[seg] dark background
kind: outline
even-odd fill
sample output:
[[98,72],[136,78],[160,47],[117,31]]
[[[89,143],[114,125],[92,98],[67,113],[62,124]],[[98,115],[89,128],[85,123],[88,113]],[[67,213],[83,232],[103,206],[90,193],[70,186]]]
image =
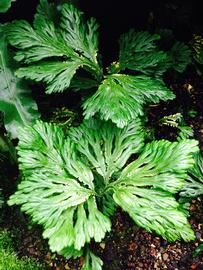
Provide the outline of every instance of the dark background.
[[[117,55],[118,43],[117,42],[119,35],[127,31],[131,28],[135,28],[137,30],[146,30],[153,31],[159,28],[168,28],[172,29],[175,35],[178,40],[187,41],[191,40],[193,34],[203,34],[203,0],[183,0],[157,1],[153,0],[149,1],[143,0],[138,1],[134,0],[117,1],[103,0],[72,0],[75,1],[80,9],[84,11],[86,17],[92,16],[96,18],[100,25],[100,42],[101,52],[104,58],[109,60],[109,62],[113,61]],[[36,7],[39,2],[38,0],[18,0],[13,3],[11,8],[6,14],[0,14],[0,22],[2,23],[16,19],[25,19],[32,22]]]

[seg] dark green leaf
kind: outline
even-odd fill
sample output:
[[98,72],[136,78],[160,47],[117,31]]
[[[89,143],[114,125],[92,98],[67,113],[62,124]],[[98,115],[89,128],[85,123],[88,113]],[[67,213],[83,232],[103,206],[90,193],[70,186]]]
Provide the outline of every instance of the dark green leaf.
[[131,29],[128,33],[122,35],[120,39],[120,49],[119,60],[118,64],[121,71],[127,68],[133,70],[139,71],[145,74],[151,74],[152,72],[161,74],[166,71],[167,67],[166,65],[159,65],[166,62],[167,54],[159,49],[155,42],[160,39],[160,36],[156,34],[151,34],[148,32],[137,32]]
[[11,3],[16,0],[1,0],[0,5],[0,12],[4,13],[5,12],[11,7]]
[[177,71],[179,72],[183,72],[186,69],[187,65],[191,63],[191,52],[190,47],[181,42],[176,42],[172,47],[168,54],[171,60],[171,67]]

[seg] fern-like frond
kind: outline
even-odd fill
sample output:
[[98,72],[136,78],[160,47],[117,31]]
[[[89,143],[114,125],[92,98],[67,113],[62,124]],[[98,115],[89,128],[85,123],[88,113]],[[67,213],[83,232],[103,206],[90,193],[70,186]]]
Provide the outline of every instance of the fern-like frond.
[[178,127],[180,122],[181,122],[182,118],[183,117],[181,113],[178,113],[174,114],[162,117],[159,121],[159,125],[164,125],[173,127],[177,128]]
[[90,251],[86,254],[85,259],[85,261],[82,268],[80,269],[83,270],[102,270],[103,263],[101,259],[97,256],[91,252]]
[[143,105],[147,103],[156,103],[162,100],[166,101],[174,98],[174,94],[165,86],[161,80],[156,79],[152,79],[148,77],[144,76],[133,76],[121,74],[115,74],[109,76],[104,80],[95,94],[91,97],[85,101],[83,105],[85,118],[87,119],[93,116],[97,113],[99,113],[101,118],[105,120],[110,120],[117,124],[118,127],[122,128],[128,124],[132,119],[136,119],[139,115],[143,115]]
[[137,224],[145,229],[150,232],[154,231],[158,234],[170,241],[175,241],[182,238],[186,241],[190,241],[195,239],[194,233],[191,228],[187,220],[187,215],[183,212],[179,210],[179,205],[173,197],[168,193],[162,191],[156,190],[152,190],[137,188],[125,188],[118,189],[114,194],[114,198],[117,204],[122,207],[124,211],[128,212],[131,217]]
[[26,127],[20,131],[18,150],[20,168],[23,174],[23,180],[18,186],[18,191],[10,197],[9,204],[13,204],[22,205],[21,210],[32,216],[33,221],[43,225],[44,229],[43,236],[49,239],[49,243],[51,250],[63,253],[74,252],[75,248],[78,252],[81,248],[93,238],[97,241],[101,241],[106,232],[110,230],[111,224],[109,218],[102,213],[98,208],[95,198],[96,193],[93,173],[81,157],[77,153],[75,143],[68,137],[66,138],[61,128],[53,124],[49,124],[38,121],[33,127]]
[[[159,64],[164,62],[167,58],[167,54],[159,49],[156,43],[156,41],[160,39],[160,36],[157,34],[151,34],[148,32],[137,32],[132,29],[127,33],[123,34],[120,38],[119,42],[120,46],[119,61],[119,67],[121,71],[127,68],[133,70],[139,71],[143,73],[147,74],[154,69],[159,70]],[[163,72],[167,70],[162,67]]]
[[191,63],[191,51],[189,47],[183,43],[178,41],[172,47],[168,53],[169,57],[171,61],[171,67],[177,71],[179,72],[183,72],[186,69],[187,65]]
[[81,53],[86,57],[90,59],[93,62],[97,63],[98,40],[98,36],[97,31],[99,26],[94,18],[91,18],[86,24],[84,21],[82,15],[83,17],[83,12],[80,11],[72,5],[70,4],[66,4],[63,6],[62,13],[62,19],[61,26],[64,30],[64,36],[63,36],[66,42],[75,50]]
[[194,164],[193,153],[198,151],[197,141],[193,140],[187,140],[173,143],[163,140],[161,141],[155,141],[147,145],[138,159],[129,164],[122,172],[118,180],[113,183],[112,186],[114,188],[115,192],[113,196],[117,204],[127,211],[137,224],[149,231],[154,231],[171,241],[183,238],[186,241],[194,239],[194,233],[187,222],[186,213],[182,212],[179,205],[171,194],[179,192],[184,185],[187,169],[191,168]]
[[[37,14],[36,13],[33,28],[27,21],[17,21],[12,23],[7,26],[7,34],[9,42],[18,49],[15,58],[17,61],[21,61],[28,65],[28,66],[19,69],[16,75],[37,81],[43,81],[48,82],[47,93],[58,92],[62,92],[68,88],[71,80],[76,72],[80,67],[85,69],[94,77],[98,80],[101,78],[102,71],[97,61],[98,42],[97,41],[97,30],[98,26],[93,18],[85,24],[82,20],[82,13],[71,4],[65,4],[62,6],[61,19],[61,25],[56,26],[52,15],[53,9],[46,0],[41,0]],[[51,62],[44,62],[48,60]]]
[[[81,253],[82,248],[93,239],[98,242],[104,238],[106,232],[110,231],[111,223],[109,217],[113,212],[114,204],[110,205],[113,197],[116,203],[131,215],[135,222],[149,231],[153,230],[171,241],[182,238],[187,241],[193,239],[194,235],[186,219],[186,212],[182,211],[180,206],[172,195],[181,190],[188,171],[194,164],[193,153],[198,150],[196,140],[186,140],[172,143],[164,140],[151,142],[143,149],[143,136],[139,121],[132,121],[124,129],[120,129],[111,122],[104,122],[94,119],[87,120],[78,127],[70,129],[65,137],[61,128],[53,124],[49,124],[39,121],[32,127],[26,127],[20,131],[18,150],[20,168],[24,177],[18,187],[18,191],[10,197],[9,204],[21,205],[21,209],[32,217],[35,222],[43,225],[44,229],[43,237],[48,238],[51,250],[56,251],[63,255],[76,256]],[[132,154],[142,152],[140,156],[123,168]]]
[[[136,186],[142,186],[148,184],[154,186],[152,187],[163,189],[171,193],[175,193],[181,189],[184,183],[184,179],[186,178],[186,171],[194,165],[194,161],[192,153],[198,151],[197,141],[193,140],[186,140],[172,143],[164,140],[154,141],[146,146],[142,154],[136,160],[131,163],[125,168],[121,174],[120,179],[123,179],[125,181],[134,182]],[[141,178],[140,180],[139,173],[141,173]]]
[[68,61],[64,62],[60,61],[60,62],[55,61],[53,62],[41,62],[40,64],[32,65],[17,70],[16,75],[20,78],[25,78],[37,81],[43,81],[47,83],[48,84],[46,93],[60,92],[69,87],[70,85],[71,80],[79,67],[83,63],[79,61]]
[[105,122],[98,120],[91,119],[86,121],[79,127],[71,129],[70,135],[72,139],[75,142],[77,150],[81,153],[86,157],[88,161],[97,171],[105,180],[107,184],[114,172],[119,171],[125,164],[131,155],[138,152],[142,149],[144,142],[144,137],[142,133],[141,127],[141,123],[139,120],[135,120],[130,123],[124,129],[120,129],[115,125],[110,122]]
[[180,125],[178,128],[180,131],[178,135],[177,140],[182,140],[192,138],[194,137],[194,131],[192,127],[190,126],[188,126]]
[[186,181],[184,186],[180,193],[181,196],[184,197],[193,198],[199,196],[203,194],[203,156],[202,152],[198,152],[200,153],[195,154],[194,159],[195,157],[195,162],[194,167],[189,170],[189,174]]

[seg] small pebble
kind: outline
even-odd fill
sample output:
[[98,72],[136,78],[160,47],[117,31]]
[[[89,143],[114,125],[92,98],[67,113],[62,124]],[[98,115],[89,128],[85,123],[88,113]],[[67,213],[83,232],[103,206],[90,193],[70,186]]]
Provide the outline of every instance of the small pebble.
[[65,268],[66,270],[70,270],[71,269],[68,264],[67,262],[65,265]]
[[105,249],[105,244],[106,243],[102,242],[101,241],[100,246],[102,249]]
[[163,256],[163,260],[166,261],[168,260],[169,255],[166,253],[164,253]]

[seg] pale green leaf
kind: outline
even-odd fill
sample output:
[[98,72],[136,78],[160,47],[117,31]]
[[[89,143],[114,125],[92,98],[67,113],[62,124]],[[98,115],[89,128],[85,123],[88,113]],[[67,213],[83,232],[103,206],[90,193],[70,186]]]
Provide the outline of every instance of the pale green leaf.
[[83,270],[102,270],[103,262],[100,258],[91,252],[88,252],[85,257],[85,261],[82,268],[80,269]]
[[198,151],[197,141],[193,140],[186,140],[172,143],[168,141],[164,140],[154,141],[145,147],[142,154],[134,161],[129,164],[122,172],[119,181],[124,183],[123,184],[128,182],[133,185],[140,186],[150,185],[156,188],[163,189],[172,193],[176,193],[183,187],[186,176],[186,171],[194,165],[193,153]]
[[184,197],[192,198],[200,196],[203,194],[203,156],[202,152],[200,152],[194,155],[195,161],[194,167],[189,170],[189,174],[186,181],[184,186],[180,193],[181,196]]
[[12,138],[18,138],[18,128],[27,124],[35,122],[35,121],[40,115],[38,112],[36,102],[32,98],[31,91],[23,81],[15,77],[12,62],[8,51],[6,42],[4,37],[2,34],[0,41],[0,79],[1,83],[0,90],[0,109],[4,115],[4,124],[6,129]]
[[82,256],[83,254],[83,250],[77,250],[72,246],[68,247],[66,247],[60,251],[58,253],[63,256],[67,259],[73,258],[74,259]]
[[158,234],[170,241],[174,241],[178,240],[182,238],[186,241],[190,241],[195,239],[194,233],[191,227],[187,221],[187,215],[183,212],[179,210],[179,206],[175,199],[169,193],[157,190],[144,189],[138,188],[129,188],[125,187],[118,190],[113,195],[114,199],[118,205],[122,207],[124,211],[128,212],[129,214],[135,222],[146,230],[150,232],[154,231]]
[[96,201],[94,197],[95,195],[93,179],[93,174],[82,158],[78,154],[75,148],[75,143],[68,137],[66,138],[61,128],[53,124],[49,124],[39,121],[32,127],[26,127],[20,131],[18,150],[20,168],[23,174],[23,178],[15,194],[12,195],[8,201],[9,205],[16,204],[21,205],[21,209],[32,217],[33,221],[43,225],[44,229],[43,236],[49,239],[49,243],[51,250],[67,254],[73,252],[75,255],[74,250],[80,250],[85,244],[90,242],[92,238],[97,242],[104,238],[106,232],[110,231],[111,225],[109,218],[102,213],[97,207]]
[[177,193],[184,185],[184,181],[187,176],[186,171],[194,165],[193,153],[198,152],[197,141],[193,140],[187,140],[179,142],[170,142],[163,140],[159,141],[154,141],[146,146],[141,155],[134,161],[129,164],[121,173],[120,177],[114,183],[110,184],[115,191],[113,197],[117,204],[127,211],[136,223],[140,226],[151,232],[154,231],[170,241],[174,241],[182,238],[186,241],[194,240],[194,234],[186,219],[187,213],[182,211],[180,206],[172,195],[173,193]]
[[60,35],[55,28],[53,22],[49,21],[42,20],[41,25],[40,23],[37,30],[33,29],[30,24],[26,21],[20,20],[22,21],[16,21],[7,25],[7,35],[8,39],[11,44],[20,50],[16,53],[15,59],[18,61],[24,61],[25,63],[29,63],[36,62],[45,58],[66,56],[67,58],[74,57],[75,53],[65,42],[60,36]]
[[98,40],[98,33],[97,35],[98,25],[95,20],[96,19],[92,18],[86,23],[85,23],[82,16],[84,14],[75,7],[71,4],[64,4],[62,11],[62,20],[61,25],[65,32],[64,33],[64,37],[67,43],[75,50],[81,53],[86,57],[90,59],[93,62],[97,63]]
[[96,242],[100,242],[104,237],[106,232],[109,232],[111,229],[111,223],[108,217],[103,214],[97,209],[97,205],[94,199],[90,198],[87,202],[88,211],[88,215],[86,212],[82,204],[79,206],[77,212],[77,221],[74,228],[76,237],[75,242],[75,248],[79,250],[86,244],[84,243],[89,243],[93,237]]
[[119,171],[125,164],[131,155],[138,152],[142,149],[143,145],[144,137],[141,130],[141,124],[139,120],[135,120],[131,122],[128,126],[123,129],[120,129],[110,122],[102,122],[104,121],[90,119],[85,121],[81,126],[77,128],[71,129],[70,133],[72,140],[75,140],[77,150],[84,155],[90,163],[104,179],[108,182],[111,177],[113,173]]

